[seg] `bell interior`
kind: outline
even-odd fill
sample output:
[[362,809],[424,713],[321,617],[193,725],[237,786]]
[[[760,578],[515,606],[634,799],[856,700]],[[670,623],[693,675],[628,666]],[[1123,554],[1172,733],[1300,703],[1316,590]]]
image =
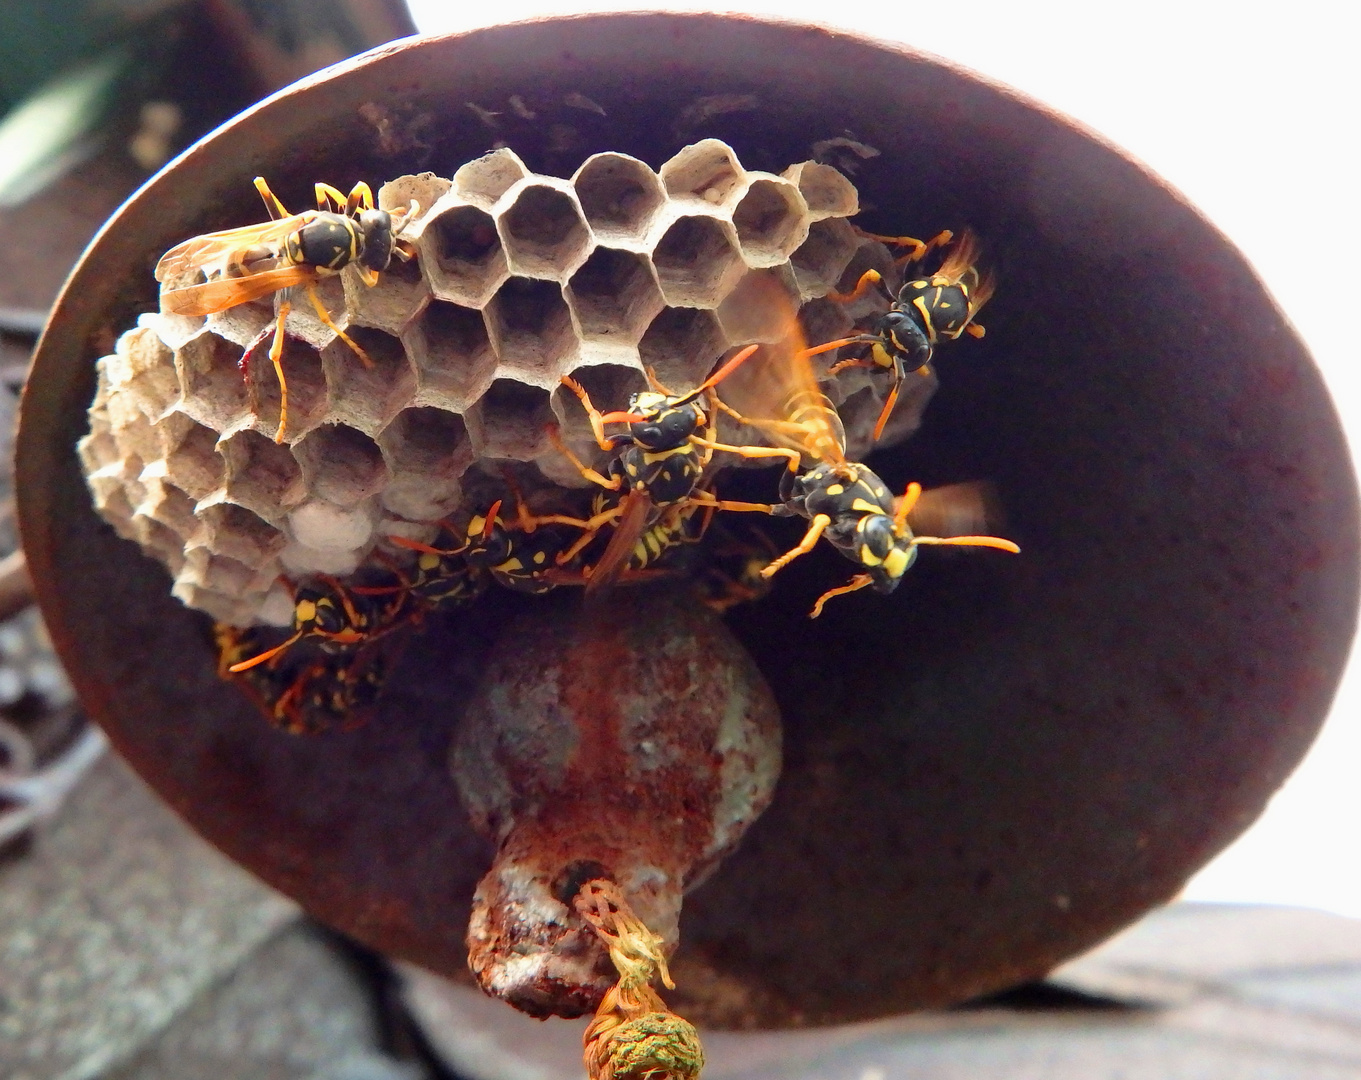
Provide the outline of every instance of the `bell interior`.
[[[1357,495],[1338,421],[1311,358],[1241,256],[1173,190],[1088,132],[1028,101],[932,59],[822,29],[726,16],[617,15],[550,20],[388,46],[280,93],[197,145],[140,191],[98,237],[71,279],[40,347],[23,405],[18,451],[22,532],[48,625],[86,706],[140,773],[212,843],[324,919],[370,944],[448,975],[465,975],[463,940],[471,892],[491,853],[467,825],[446,766],[449,736],[482,654],[513,608],[576,601],[491,595],[466,619],[414,642],[378,719],[362,730],[301,740],[274,731],[216,674],[208,620],[171,599],[167,574],[96,518],[74,453],[94,384],[92,361],[156,299],[151,267],[173,242],[258,212],[250,177],[263,172],[288,206],[303,205],[315,179],[341,187],[429,169],[443,176],[502,142],[537,172],[568,177],[590,153],[618,150],[657,166],[687,144],[712,135],[734,146],[747,168],[779,171],[826,139],[825,160],[853,167],[868,230],[924,234],[972,226],[998,289],[980,317],[988,333],[938,350],[939,390],[914,438],[869,460],[892,488],[985,478],[996,485],[1021,555],[929,549],[890,598],[861,591],[808,620],[811,600],[854,570],[827,547],[785,569],[767,601],[735,609],[728,620],[766,673],[784,713],[787,764],[773,805],[716,875],[686,899],[675,1006],[701,1024],[741,1027],[827,1023],[945,1004],[1032,978],[1176,893],[1189,875],[1248,825],[1302,755],[1324,717],[1353,632],[1357,592]],[[769,474],[743,473],[723,494],[739,499],[774,485]]]

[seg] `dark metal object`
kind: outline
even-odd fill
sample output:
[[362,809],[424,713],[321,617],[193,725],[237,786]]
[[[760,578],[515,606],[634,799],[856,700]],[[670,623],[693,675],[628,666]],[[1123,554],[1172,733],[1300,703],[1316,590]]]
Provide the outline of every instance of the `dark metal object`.
[[767,683],[729,630],[683,586],[670,596],[655,589],[641,597],[621,588],[576,610],[534,608],[518,618],[488,655],[454,744],[450,762],[473,824],[497,846],[496,860],[478,885],[468,935],[469,966],[485,991],[534,1016],[579,1016],[596,1011],[619,974],[590,924],[574,914],[573,897],[592,877],[608,878],[652,933],[674,946],[684,888],[707,878],[769,803],[780,765],[780,719]]
[[[1358,563],[1358,497],[1336,416],[1310,358],[1240,255],[1175,192],[1105,144],[1018,96],[906,51],[819,29],[740,18],[649,14],[558,19],[386,47],[279,94],[196,147],[141,191],[101,233],[70,281],[40,346],[24,402],[18,452],[23,533],[41,606],[86,707],[143,775],[209,839],[325,919],[373,945],[449,973],[461,972],[468,899],[491,854],[460,812],[443,760],[458,702],[507,609],[569,601],[498,594],[449,636],[429,636],[409,651],[383,717],[361,732],[298,741],[270,730],[240,695],[216,681],[206,623],[170,599],[164,574],[96,520],[73,453],[93,386],[92,360],[155,302],[151,266],[172,243],[253,214],[250,176],[263,171],[294,201],[318,175],[342,184],[430,167],[446,175],[502,137],[537,170],[568,173],[592,150],[624,150],[656,164],[693,137],[724,136],[752,166],[778,168],[807,156],[809,139],[852,134],[883,152],[855,176],[875,229],[971,224],[981,235],[1000,279],[986,338],[950,369],[916,439],[871,461],[890,487],[987,476],[999,485],[1021,558],[925,559],[893,597],[853,596],[809,623],[806,602],[839,568],[833,551],[798,560],[764,604],[734,611],[731,622],[771,681],[786,721],[786,772],[773,805],[731,860],[687,902],[675,977],[693,996],[675,1005],[702,1023],[780,1025],[870,1016],[974,996],[1031,978],[1175,893],[1191,872],[1243,830],[1304,752],[1327,709],[1355,625]],[[670,136],[698,93],[753,95],[757,106]],[[466,103],[494,109],[515,93],[539,116],[490,133]],[[561,104],[584,94],[605,116]]]

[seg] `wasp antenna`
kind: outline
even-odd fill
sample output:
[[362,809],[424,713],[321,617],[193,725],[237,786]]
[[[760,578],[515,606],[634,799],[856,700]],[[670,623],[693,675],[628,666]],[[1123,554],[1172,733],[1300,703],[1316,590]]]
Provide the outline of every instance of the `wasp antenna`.
[[601,423],[626,423],[631,424],[645,421],[649,418],[643,415],[624,411],[616,411],[602,414],[601,415]]
[[871,344],[881,340],[878,336],[863,334],[834,340],[820,345],[802,350],[801,355],[809,357],[853,344]]
[[911,543],[915,545],[968,546],[988,547],[1016,554],[1020,554],[1020,547],[1013,542],[1002,538],[987,536],[959,536],[950,538],[928,537],[914,537]]
[[896,404],[902,382],[895,382],[886,399],[873,431],[872,440],[876,442],[880,439]]
[[238,673],[248,670],[268,661],[302,638],[303,633],[300,629],[282,643],[250,659],[230,666],[227,670],[231,673]]
[[894,516],[894,522],[895,530],[901,531],[904,527],[908,516],[916,504],[922,493],[921,485],[916,482],[910,482],[907,487],[904,494],[899,501]]
[[458,554],[466,549],[466,545],[455,549],[440,549],[427,544],[398,535],[390,534],[386,538],[389,543],[402,548],[418,552],[443,556]]
[[503,501],[498,499],[491,506],[487,512],[483,527],[481,536],[482,540],[486,541],[490,539],[498,517]]
[[721,367],[695,390],[674,402],[673,407],[685,405],[697,400],[701,395],[724,380],[760,348],[759,344],[752,344],[743,349]]

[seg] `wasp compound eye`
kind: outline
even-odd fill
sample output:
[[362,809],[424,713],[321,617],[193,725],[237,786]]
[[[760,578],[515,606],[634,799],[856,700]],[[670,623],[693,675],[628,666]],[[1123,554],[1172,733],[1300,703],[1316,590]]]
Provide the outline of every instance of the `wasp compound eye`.
[[884,560],[893,548],[897,540],[892,520],[883,515],[874,515],[864,519],[861,528],[862,543],[872,557],[880,561]]

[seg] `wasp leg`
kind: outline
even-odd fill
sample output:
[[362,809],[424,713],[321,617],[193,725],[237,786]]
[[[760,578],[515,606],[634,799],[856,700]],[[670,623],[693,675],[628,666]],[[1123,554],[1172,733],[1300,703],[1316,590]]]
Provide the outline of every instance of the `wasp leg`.
[[346,198],[338,189],[326,183],[318,182],[313,185],[317,207],[323,211],[340,211],[346,207]]
[[608,510],[596,515],[586,523],[587,527],[581,536],[568,548],[559,554],[555,560],[558,566],[563,566],[575,559],[595,538],[604,526],[618,519],[622,513],[623,505],[620,503]]
[[982,325],[975,322],[970,322],[963,330],[976,339],[980,339],[985,336],[986,330]]
[[[401,237],[406,228],[420,215],[421,207],[417,200],[412,199],[407,207],[403,210],[397,211],[401,216],[401,222],[396,229],[393,235],[394,241],[394,250],[401,254],[400,249],[402,245]],[[407,241],[407,253],[401,256],[405,259],[415,256],[416,248]]]
[[596,531],[611,520],[618,516],[615,510],[606,511],[586,519],[559,514],[533,515],[519,498],[517,490],[517,507],[516,528],[527,534],[533,533],[539,526],[549,524],[560,524],[586,530]]
[[649,365],[645,369],[645,374],[651,389],[668,397],[673,397],[677,396],[669,389],[657,378],[654,367]]
[[795,547],[770,563],[760,573],[760,577],[768,579],[794,559],[813,550],[822,533],[831,523],[831,518],[825,514],[817,514],[811,521],[810,526],[801,542]]
[[272,705],[271,716],[276,726],[287,733],[296,735],[304,732],[301,710],[301,698],[309,682],[316,676],[318,665],[312,665],[299,671],[291,683]]
[[555,446],[577,469],[584,478],[608,490],[618,491],[622,485],[622,477],[607,478],[597,471],[585,465],[577,455],[566,445],[556,427],[551,425],[547,430],[548,435]]
[[912,252],[898,260],[898,265],[920,260],[931,250],[949,243],[953,238],[952,230],[944,230],[926,242],[910,236],[891,236],[871,233],[857,228],[858,234],[865,239],[878,241],[890,246],[911,248]]
[[306,292],[320,320],[351,348],[360,359],[366,368],[372,369],[374,364],[365,351],[351,338],[334,323],[313,286],[309,284],[305,286]]
[[845,370],[856,368],[865,368],[872,369],[879,366],[873,359],[865,358],[851,358],[837,362],[826,371],[829,377],[834,376]]
[[683,537],[681,543],[698,543],[702,541],[710,528],[714,517],[719,507],[705,503],[697,503],[705,508],[705,515],[697,534],[690,538]]
[[878,441],[882,435],[888,420],[896,404],[905,375],[901,360],[895,355],[894,360],[894,380],[874,429],[871,441]]
[[[592,403],[586,390],[579,383],[567,376],[562,376],[561,383],[578,396],[587,414],[595,438],[599,446],[607,452],[616,449],[614,442],[605,434],[604,427],[605,420],[603,415]],[[568,457],[574,457],[569,452]]]
[[833,291],[826,294],[827,299],[842,303],[850,303],[861,298],[872,287],[878,286],[880,290],[892,302],[893,298],[891,293],[883,283],[880,273],[872,268],[864,272],[854,289],[848,293],[842,293]]
[[687,504],[741,512],[759,512],[769,514],[773,513],[775,508],[772,504],[752,503],[718,499],[707,492],[693,492],[687,499]]
[[718,398],[714,398],[721,411],[726,413],[737,422],[770,433],[795,437],[805,438],[812,434],[808,425],[801,422],[751,418],[744,416]]
[[[944,230],[928,241],[924,242],[908,237],[896,238],[899,241],[907,241],[911,243],[901,246],[913,246],[914,250],[894,260],[895,268],[902,268],[909,264],[920,260],[932,249],[948,244],[953,238],[953,233],[949,230]],[[885,242],[894,243],[895,238],[880,238]]]
[[291,302],[284,298],[280,303],[274,335],[269,352],[269,358],[276,372],[281,394],[279,423],[274,439],[277,444],[283,444],[287,423],[287,386],[281,359],[283,350],[286,318],[291,309]]
[[788,459],[790,471],[798,471],[802,457],[796,450],[781,448],[730,445],[704,439],[697,436],[691,436],[691,442],[706,448],[710,451],[725,451],[749,458],[782,457]]
[[860,574],[851,579],[846,585],[828,590],[818,598],[810,612],[809,618],[815,618],[819,617],[826,602],[833,597],[857,591],[871,584],[872,580],[869,574]]
[[512,473],[507,468],[501,468],[502,477],[514,496],[516,504],[515,528],[526,534],[531,534],[542,524],[562,524],[584,529],[591,528],[595,518],[589,521],[582,519],[559,514],[537,515],[531,513],[525,501],[521,490]]
[[343,204],[347,215],[353,215],[357,209],[372,210],[376,207],[371,189],[365,181],[359,181],[354,185],[347,199],[338,200],[338,203]]
[[254,185],[261,196],[264,202],[272,220],[277,220],[289,216],[287,211],[271,190],[263,177],[258,176],[254,178]]

